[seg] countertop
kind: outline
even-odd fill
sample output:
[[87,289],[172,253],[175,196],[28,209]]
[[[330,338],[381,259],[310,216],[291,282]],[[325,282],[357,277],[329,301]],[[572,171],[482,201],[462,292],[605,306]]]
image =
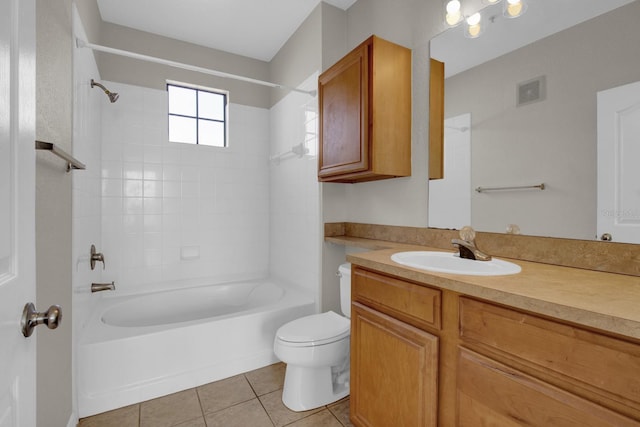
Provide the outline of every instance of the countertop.
[[431,272],[404,266],[391,261],[390,256],[394,253],[406,250],[443,250],[436,248],[349,237],[326,237],[327,241],[344,245],[373,249],[369,252],[347,254],[347,260],[353,264],[416,282],[468,295],[589,327],[635,339],[640,341],[640,277],[631,276],[504,258],[521,266],[522,271],[516,275],[498,276],[474,276]]

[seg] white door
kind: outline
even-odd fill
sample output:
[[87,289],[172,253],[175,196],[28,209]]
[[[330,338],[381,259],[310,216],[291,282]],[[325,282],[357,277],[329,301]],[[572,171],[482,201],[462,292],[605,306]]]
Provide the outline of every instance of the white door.
[[35,234],[34,230],[35,192],[35,7],[34,0],[0,0],[0,427],[35,427],[35,335],[25,339],[21,331],[20,320],[25,303],[35,300]]
[[640,157],[640,82],[636,82],[597,93],[598,158],[597,175],[598,186],[597,191],[597,232],[598,238],[617,242],[640,243],[640,168],[638,164]]

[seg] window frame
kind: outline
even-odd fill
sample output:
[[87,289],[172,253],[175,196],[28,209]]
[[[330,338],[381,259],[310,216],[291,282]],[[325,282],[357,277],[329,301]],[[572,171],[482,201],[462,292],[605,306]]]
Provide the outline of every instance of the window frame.
[[[166,80],[165,89],[167,93],[167,119],[168,141],[172,143],[211,147],[215,149],[225,149],[229,148],[229,128],[228,124],[229,116],[229,91],[188,83],[170,80]],[[195,116],[170,113],[169,87],[171,86],[195,91]],[[169,120],[171,116],[176,117],[181,117],[195,119],[196,128],[195,139],[195,143],[190,142],[172,141],[169,136],[170,134],[170,127]],[[223,120],[205,118],[199,116],[199,104],[198,99],[200,92],[209,93],[222,96],[224,101],[223,112]],[[222,123],[224,128],[223,135],[223,146],[204,144],[200,144],[199,129],[199,121],[201,120],[209,122]]]

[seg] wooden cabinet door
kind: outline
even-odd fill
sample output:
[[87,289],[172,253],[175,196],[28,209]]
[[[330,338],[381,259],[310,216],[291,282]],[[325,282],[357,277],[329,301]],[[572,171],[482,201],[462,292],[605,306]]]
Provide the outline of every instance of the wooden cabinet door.
[[459,354],[457,377],[458,381],[457,390],[457,426],[462,427],[494,426],[515,427],[519,426],[538,427],[623,427],[640,426],[638,422],[632,420],[603,407],[539,380],[505,365],[461,347]]
[[338,175],[367,171],[370,167],[369,148],[369,52],[370,44],[363,44],[340,61],[320,76],[319,81],[320,126],[319,169],[318,176],[322,178]]
[[430,129],[429,138],[429,167],[428,171],[429,175],[429,179],[444,179],[444,89],[445,63],[430,58],[430,76],[429,125]]
[[437,423],[437,413],[438,337],[357,303],[352,303],[351,355],[351,396],[350,401],[351,421],[356,426],[379,427],[399,426],[406,427],[435,427]]

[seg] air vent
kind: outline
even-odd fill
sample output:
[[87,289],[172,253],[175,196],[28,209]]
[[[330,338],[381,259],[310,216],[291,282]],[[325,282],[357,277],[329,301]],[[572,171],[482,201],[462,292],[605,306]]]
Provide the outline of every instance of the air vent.
[[546,82],[545,76],[541,76],[534,79],[517,84],[517,106],[521,106],[544,100],[546,96]]

